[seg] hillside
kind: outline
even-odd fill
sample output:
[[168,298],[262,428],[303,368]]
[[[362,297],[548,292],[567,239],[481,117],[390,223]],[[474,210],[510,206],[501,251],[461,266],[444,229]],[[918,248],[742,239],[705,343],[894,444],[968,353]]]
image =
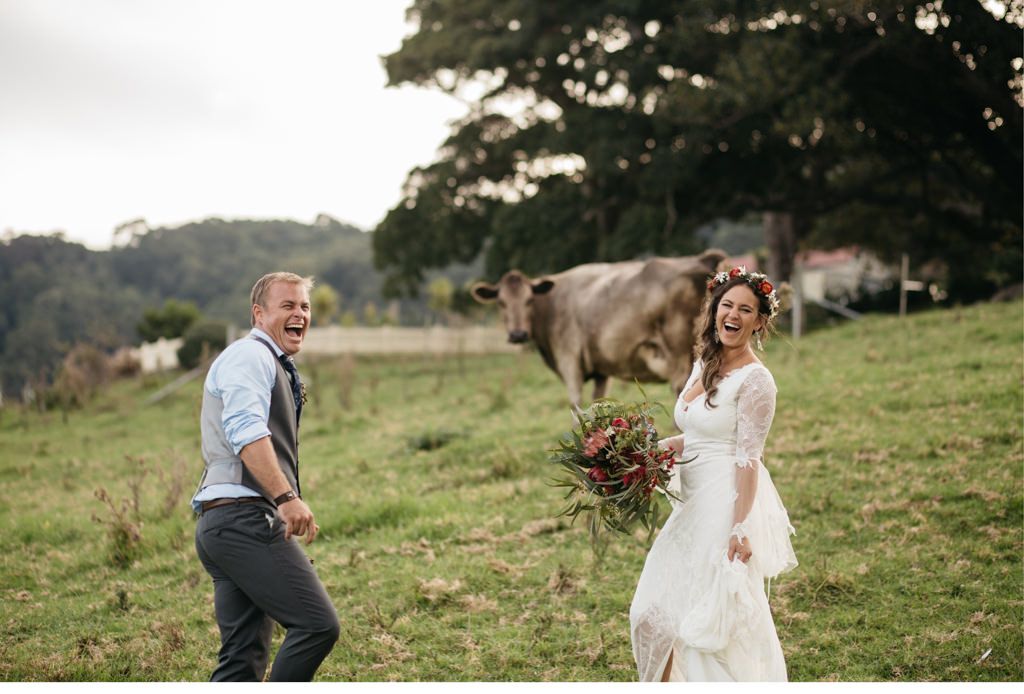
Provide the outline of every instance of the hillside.
[[[533,353],[510,357],[341,360],[301,364],[313,397],[303,421],[303,488],[323,530],[309,550],[342,618],[342,638],[320,672],[325,680],[634,680],[627,610],[646,553],[642,538],[618,537],[599,566],[593,561],[585,531],[555,517],[562,503],[544,454],[570,423],[563,387]],[[771,584],[771,602],[792,680],[1020,680],[1024,675],[1022,656],[1022,374],[1022,310],[1021,302],[928,312],[906,319],[871,317],[792,342],[780,335],[764,356],[779,385],[779,405],[765,461],[792,516],[800,566]],[[2,576],[0,678],[7,680],[202,680],[209,676],[218,646],[209,581],[194,554],[192,517],[186,503],[201,470],[197,424],[200,386],[196,382],[154,407],[139,405],[162,380],[120,382],[85,412],[41,414],[8,408],[0,411],[0,492],[7,501],[0,513]],[[120,540],[123,561],[112,556],[115,513],[93,495],[98,487],[126,506],[124,523],[139,524],[141,541]],[[635,388],[617,382],[611,395],[633,399]],[[666,387],[653,386],[648,393],[670,405]]]
[[[93,251],[58,237],[21,236],[0,240],[0,295],[5,298],[0,310],[0,392],[16,397],[26,380],[38,386],[51,380],[61,359],[76,342],[87,342],[106,349],[139,342],[135,327],[148,307],[160,307],[167,298],[194,302],[206,317],[246,325],[248,295],[254,281],[265,272],[284,269],[315,277],[340,293],[340,310],[360,316],[369,301],[382,310],[386,302],[381,291],[381,277],[373,266],[371,235],[322,215],[313,225],[287,220],[223,220],[212,218],[174,228],[157,228],[126,237],[124,245],[105,251]],[[425,300],[402,300],[399,319],[410,324],[422,324]],[[458,286],[475,273],[473,268],[455,266],[442,272]]]

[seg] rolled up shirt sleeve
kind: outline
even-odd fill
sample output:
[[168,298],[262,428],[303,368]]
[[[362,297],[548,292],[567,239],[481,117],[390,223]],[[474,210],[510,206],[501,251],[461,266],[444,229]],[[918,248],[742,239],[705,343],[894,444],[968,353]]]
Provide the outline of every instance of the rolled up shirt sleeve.
[[271,354],[263,345],[255,341],[240,346],[226,355],[212,381],[212,394],[219,396],[223,402],[222,425],[227,440],[237,455],[248,444],[270,435],[268,425],[271,394],[276,376],[276,368]]

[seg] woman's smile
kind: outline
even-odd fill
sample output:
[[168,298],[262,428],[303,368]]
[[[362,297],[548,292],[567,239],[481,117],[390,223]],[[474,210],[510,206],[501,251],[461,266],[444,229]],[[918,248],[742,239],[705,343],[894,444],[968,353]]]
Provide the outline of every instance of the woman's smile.
[[755,330],[759,328],[762,320],[758,311],[758,299],[753,290],[743,283],[732,288],[722,297],[717,310],[716,325],[720,341],[728,347],[739,347],[747,344]]

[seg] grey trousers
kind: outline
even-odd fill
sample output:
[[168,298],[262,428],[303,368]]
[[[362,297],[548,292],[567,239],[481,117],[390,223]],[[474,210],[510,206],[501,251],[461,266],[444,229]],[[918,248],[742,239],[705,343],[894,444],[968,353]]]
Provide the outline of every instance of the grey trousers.
[[196,547],[199,558],[213,580],[215,611],[221,637],[218,665],[210,681],[262,681],[267,667],[274,620],[288,630],[270,672],[270,681],[310,681],[338,639],[340,627],[335,609],[309,559],[295,538],[285,540],[283,523],[268,503],[219,506],[200,515],[196,530]]

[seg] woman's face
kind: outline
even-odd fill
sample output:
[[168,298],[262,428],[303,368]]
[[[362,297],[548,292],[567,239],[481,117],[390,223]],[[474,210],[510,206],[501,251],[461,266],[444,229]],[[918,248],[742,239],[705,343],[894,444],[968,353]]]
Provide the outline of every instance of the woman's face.
[[764,327],[764,317],[759,314],[759,301],[754,292],[747,284],[743,283],[732,287],[722,296],[716,312],[715,323],[721,343],[728,348],[742,347],[748,345],[754,333]]

